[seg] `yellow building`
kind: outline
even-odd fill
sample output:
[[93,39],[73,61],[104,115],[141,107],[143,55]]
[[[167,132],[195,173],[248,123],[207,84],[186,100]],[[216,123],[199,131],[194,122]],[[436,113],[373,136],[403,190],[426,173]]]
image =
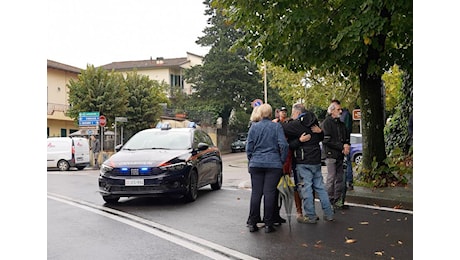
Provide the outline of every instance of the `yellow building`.
[[67,85],[72,78],[76,80],[81,71],[79,68],[57,62],[48,59],[47,64],[47,137],[65,137],[74,132],[80,130],[72,118],[66,116],[65,113],[69,108],[68,97],[68,90]]
[[[47,120],[47,136],[58,136],[65,137],[79,130],[78,121],[76,124],[74,120],[66,116],[65,113],[69,107],[68,98],[68,90],[67,85],[71,78],[77,79],[82,69],[50,60],[47,61],[47,105],[48,109]],[[151,58],[147,60],[114,62],[101,66],[104,70],[120,72],[125,75],[129,72],[136,70],[138,74],[147,76],[151,79],[160,82],[164,81],[171,87],[180,86],[184,93],[191,94],[192,90],[191,85],[184,81],[184,70],[197,65],[201,65],[204,57],[187,52],[187,56],[182,58],[177,58],[165,59],[160,57],[155,59]],[[85,112],[94,112],[92,111],[82,111]]]

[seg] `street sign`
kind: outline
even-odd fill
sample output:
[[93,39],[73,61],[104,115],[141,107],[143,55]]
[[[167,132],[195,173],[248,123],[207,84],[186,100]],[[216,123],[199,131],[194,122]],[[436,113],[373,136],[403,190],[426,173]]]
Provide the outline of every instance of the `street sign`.
[[126,117],[115,117],[115,122],[127,122],[128,121]]
[[354,109],[352,114],[353,116],[352,115],[353,120],[361,120],[361,113],[360,109]]
[[102,114],[99,118],[99,124],[101,127],[105,127],[106,125],[106,117],[103,115]]
[[98,126],[99,124],[99,116],[100,116],[99,112],[80,112],[79,115],[79,126]]
[[250,103],[252,104],[251,105],[253,108],[259,106],[263,104],[263,101],[260,99],[256,99]]

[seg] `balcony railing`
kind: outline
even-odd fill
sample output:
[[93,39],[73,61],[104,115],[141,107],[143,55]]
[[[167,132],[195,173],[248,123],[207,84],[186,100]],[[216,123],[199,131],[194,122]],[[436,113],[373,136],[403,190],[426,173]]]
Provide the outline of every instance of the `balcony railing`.
[[61,111],[65,113],[69,108],[69,105],[60,104],[52,103],[47,103],[47,113],[48,115],[52,115],[54,112],[55,111]]

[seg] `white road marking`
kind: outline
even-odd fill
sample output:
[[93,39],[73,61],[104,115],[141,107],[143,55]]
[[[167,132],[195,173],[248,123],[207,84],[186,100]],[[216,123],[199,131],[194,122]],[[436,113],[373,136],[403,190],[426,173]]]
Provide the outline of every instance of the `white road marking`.
[[213,259],[238,259],[247,260],[258,259],[242,253],[211,242],[154,222],[120,211],[110,208],[75,199],[57,194],[48,192],[47,198],[64,203],[101,215],[134,227],[181,246]]

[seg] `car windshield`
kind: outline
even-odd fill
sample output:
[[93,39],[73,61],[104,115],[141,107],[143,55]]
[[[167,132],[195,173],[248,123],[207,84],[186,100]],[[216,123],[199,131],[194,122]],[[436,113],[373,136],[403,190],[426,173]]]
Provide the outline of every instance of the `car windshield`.
[[190,132],[161,131],[143,131],[145,132],[140,132],[135,135],[124,145],[123,149],[132,150],[155,149],[182,150],[191,148],[191,141]]
[[238,134],[238,136],[237,140],[245,141],[247,138],[247,134],[243,134],[245,133],[241,134]]

